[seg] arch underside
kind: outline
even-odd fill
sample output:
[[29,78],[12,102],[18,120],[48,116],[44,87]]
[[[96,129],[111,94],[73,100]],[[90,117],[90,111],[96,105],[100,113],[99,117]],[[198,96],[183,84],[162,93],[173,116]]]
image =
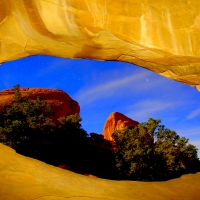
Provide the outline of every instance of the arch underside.
[[171,79],[196,87],[200,90],[200,52],[199,48],[200,40],[200,16],[199,11],[200,5],[200,1],[196,0],[184,1],[180,0],[175,3],[171,0],[164,0],[160,1],[154,0],[138,0],[134,1],[130,0],[120,0],[116,1],[102,0],[36,0],[1,0],[0,5],[0,63],[33,55],[48,55],[66,58],[85,58],[101,60],[113,60],[127,62],[143,67]]

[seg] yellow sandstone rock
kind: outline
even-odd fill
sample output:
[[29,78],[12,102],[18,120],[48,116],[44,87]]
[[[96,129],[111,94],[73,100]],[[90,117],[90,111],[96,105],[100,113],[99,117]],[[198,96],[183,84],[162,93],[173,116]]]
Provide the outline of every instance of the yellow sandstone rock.
[[[144,67],[169,78],[200,88],[200,0],[112,0],[0,0],[0,63],[37,54],[57,56],[67,58],[88,58],[100,60],[112,60],[128,62]],[[91,178],[45,164],[36,160],[16,154],[14,150],[0,144],[0,200],[27,200],[31,199],[44,200],[62,200],[70,198],[76,200],[96,199],[125,200],[163,200],[167,199],[176,200],[200,200],[200,173],[185,175],[180,178],[164,182],[144,183],[146,182],[113,181]]]
[[99,200],[165,200],[169,199],[172,200],[200,200],[200,173],[185,175],[180,178],[164,182],[154,182],[150,183],[146,182],[128,181],[116,181],[93,178],[78,174],[56,167],[51,166],[39,161],[18,154],[12,149],[1,144],[0,145],[0,199],[3,200],[60,200],[68,199],[79,200],[88,200],[92,199]]
[[115,60],[133,63],[146,68],[174,80],[200,88],[200,14],[199,10],[200,6],[200,0],[119,0],[115,1],[107,0],[0,0],[0,63],[15,59],[37,54],[50,55],[68,58],[88,58],[102,60]]

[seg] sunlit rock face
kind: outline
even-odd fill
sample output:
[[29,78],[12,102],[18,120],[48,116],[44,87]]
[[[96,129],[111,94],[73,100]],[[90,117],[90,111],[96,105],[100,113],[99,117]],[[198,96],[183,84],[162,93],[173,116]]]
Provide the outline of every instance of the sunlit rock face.
[[0,63],[19,58],[37,54],[50,55],[68,58],[87,58],[103,60],[112,60],[123,61],[139,65],[169,78],[200,88],[200,11],[200,0],[181,0],[174,2],[174,0],[119,0],[115,1],[103,0],[16,0],[0,0]]
[[122,114],[118,112],[114,112],[110,114],[106,121],[104,125],[103,132],[104,139],[111,141],[113,141],[112,134],[113,134],[115,130],[119,130],[126,127],[130,126],[134,127],[138,125],[140,123],[138,122],[133,120]]
[[60,168],[51,166],[37,160],[17,154],[14,150],[1,144],[0,145],[0,200],[31,200],[35,199],[40,200],[67,200],[65,199],[82,200],[96,199],[103,200],[107,199],[114,200],[147,200],[160,200],[169,199],[173,200],[177,199],[186,200],[199,200],[200,198],[199,184],[200,180],[200,173],[184,175],[180,178],[164,182],[154,182],[150,183],[146,182],[130,181],[115,181],[97,178],[93,178],[74,173]]
[[[53,117],[54,122],[57,122],[56,118],[57,119],[61,117],[75,114],[79,114],[80,110],[80,107],[78,103],[74,100],[66,93],[61,90],[55,89],[51,89],[33,88],[20,88],[20,93],[24,96],[30,93],[30,99],[34,101],[35,100],[36,100],[38,96],[42,97],[42,101],[43,99],[52,109],[55,113]],[[14,94],[15,93],[13,89],[8,89],[0,92],[0,111],[2,111],[5,105],[9,105],[12,103]]]

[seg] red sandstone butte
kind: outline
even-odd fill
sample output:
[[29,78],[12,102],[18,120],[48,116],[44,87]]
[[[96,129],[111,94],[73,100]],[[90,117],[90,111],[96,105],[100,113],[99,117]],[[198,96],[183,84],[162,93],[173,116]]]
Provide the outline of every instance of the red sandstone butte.
[[110,114],[110,115],[106,121],[104,125],[103,133],[104,139],[111,141],[113,141],[112,136],[115,130],[119,130],[125,127],[130,126],[136,126],[140,123],[138,122],[133,120],[122,114],[118,112],[114,112]]
[[[43,97],[42,98],[42,100],[46,101],[46,102],[52,109],[55,113],[56,114],[52,117],[54,121],[55,122],[57,121],[54,119],[57,119],[61,117],[70,115],[75,114],[79,114],[80,110],[80,108],[79,104],[68,95],[68,94],[61,90],[55,89],[34,88],[19,88],[20,92],[24,97],[27,93],[31,93],[30,98],[32,101],[36,100],[37,96]],[[9,105],[12,103],[14,94],[14,89],[7,89],[0,92],[0,112],[2,111],[5,105]]]

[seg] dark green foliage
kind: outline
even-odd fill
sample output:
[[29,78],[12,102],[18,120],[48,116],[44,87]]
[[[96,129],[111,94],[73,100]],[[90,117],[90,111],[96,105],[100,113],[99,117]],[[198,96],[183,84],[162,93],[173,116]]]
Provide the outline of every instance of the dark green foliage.
[[105,178],[114,178],[113,174],[115,166],[112,151],[112,145],[108,142],[104,141],[104,139],[99,137],[88,137],[87,133],[82,128],[80,123],[82,119],[78,114],[63,117],[57,120],[57,124],[53,123],[50,117],[54,114],[49,106],[39,96],[34,102],[30,100],[30,93],[23,97],[22,96],[19,89],[21,87],[17,84],[14,88],[15,92],[11,106],[5,106],[4,111],[0,115],[0,142],[14,148],[18,153],[35,158],[50,164],[57,166],[61,164],[65,164],[78,171],[81,173],[93,174]]
[[119,178],[121,179],[140,180],[144,181],[167,180],[173,178],[178,177],[186,173],[194,173],[200,170],[199,165],[199,161],[197,155],[197,149],[194,145],[188,144],[188,139],[179,137],[176,132],[165,128],[163,125],[159,125],[160,120],[155,120],[151,118],[147,121],[149,122],[139,124],[136,128],[128,127],[114,133],[113,137],[116,143],[116,149],[115,153],[116,165]]
[[[39,96],[35,102],[31,102],[29,98],[29,93],[23,98],[19,90],[19,85],[14,86],[15,93],[13,99],[13,103],[9,106],[5,106],[5,107],[2,113],[0,113],[0,131],[1,135],[0,140],[2,143],[7,145],[15,149],[16,151],[25,155],[34,156],[38,151],[37,147],[38,143],[42,143],[44,139],[43,137],[47,138],[46,135],[50,131],[49,127],[53,125],[52,121],[49,117],[54,113],[50,109],[50,107],[46,105],[46,102],[42,101]],[[42,130],[43,134],[40,133]]]
[[58,119],[59,122],[57,126],[58,130],[66,135],[66,137],[67,137],[72,140],[79,140],[85,138],[87,135],[86,131],[81,128],[81,124],[80,123],[82,119],[78,114],[74,114],[76,115],[72,115]]
[[53,153],[57,155],[55,161],[56,159],[57,164],[59,164],[64,163],[74,167],[78,167],[78,164],[82,158],[83,149],[82,151],[82,149],[85,144],[85,141],[87,137],[87,134],[85,130],[81,128],[80,120],[81,121],[82,120],[78,114],[74,114],[76,115],[71,115],[66,117],[60,118],[56,128],[53,141],[54,141],[53,148]]
[[77,115],[73,115],[61,118],[58,124],[54,124],[50,117],[55,113],[51,109],[41,97],[37,97],[37,98],[34,102],[30,100],[30,93],[23,97],[22,96],[19,89],[19,85],[14,86],[15,93],[13,98],[13,102],[10,106],[5,106],[3,112],[0,113],[0,142],[15,149],[18,153],[38,159],[46,162],[51,164],[58,165],[65,161],[68,157],[68,162],[70,162],[68,154],[72,154],[73,150],[74,149],[83,142],[84,138],[87,137],[87,133],[82,129],[80,124],[81,118]]
[[[112,155],[111,146],[109,142],[106,143],[102,137],[100,140],[98,138],[88,137],[86,131],[82,128],[80,123],[82,119],[78,114],[68,116],[57,119],[58,123],[54,124],[50,117],[54,114],[49,106],[39,97],[34,101],[30,100],[30,93],[22,97],[19,89],[20,85],[16,85],[14,88],[15,93],[13,97],[13,101],[11,105],[5,107],[2,113],[0,113],[0,142],[9,146],[16,150],[18,153],[35,158],[50,164],[57,166],[61,164],[66,164],[72,168],[75,169],[81,173],[85,173],[97,175],[105,178],[110,176],[114,170],[113,153]],[[112,167],[111,163],[112,160]]]
[[91,132],[90,137],[87,138],[87,142],[84,149],[82,150],[85,152],[83,157],[85,162],[81,164],[83,165],[84,164],[85,173],[92,174],[102,178],[113,179],[115,179],[115,162],[112,149],[113,148],[111,143],[103,138],[103,136]]

